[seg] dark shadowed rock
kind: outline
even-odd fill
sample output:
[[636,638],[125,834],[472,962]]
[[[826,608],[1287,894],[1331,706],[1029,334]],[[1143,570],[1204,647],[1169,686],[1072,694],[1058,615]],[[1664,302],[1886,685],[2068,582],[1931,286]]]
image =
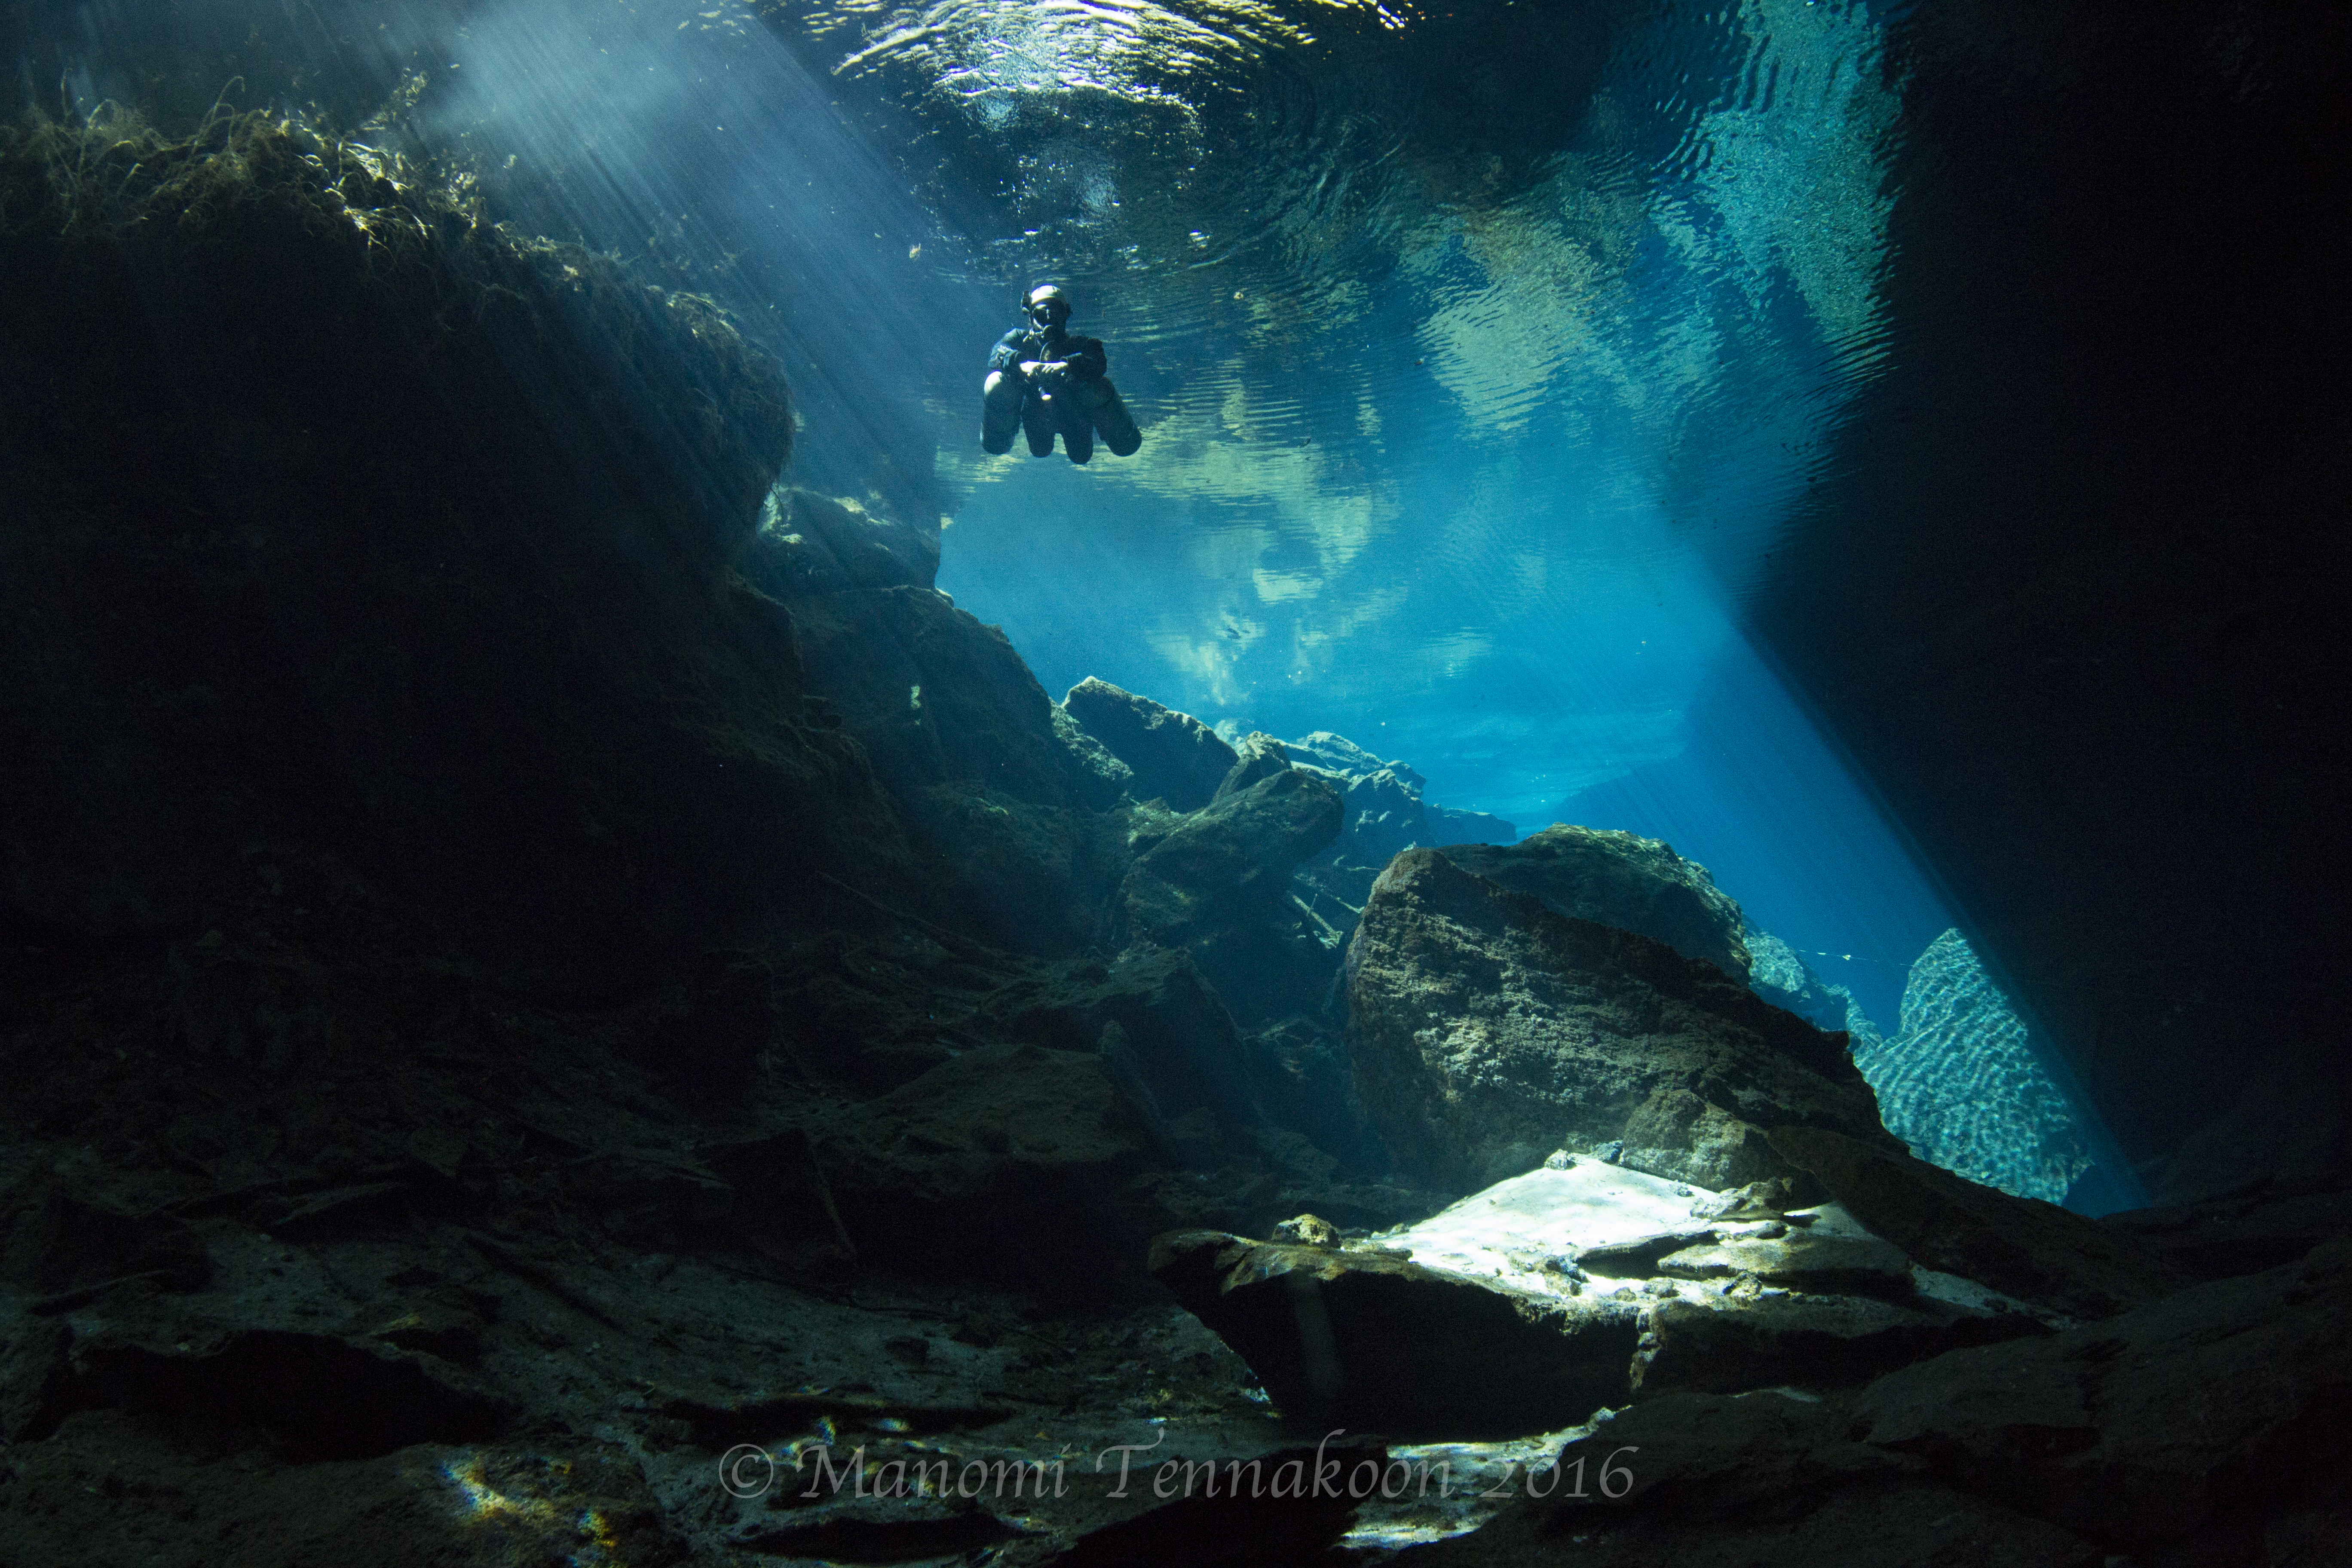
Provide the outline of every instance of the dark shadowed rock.
[[1339,1249],[1260,1243],[1217,1232],[1190,1231],[1159,1237],[1151,1245],[1154,1277],[1245,1359],[1286,1415],[1301,1425],[1323,1424],[1428,1439],[1504,1436],[1559,1428],[1626,1397],[1629,1362],[1640,1332],[1636,1314],[1621,1303],[1539,1298],[1491,1289],[1374,1247]]
[[1424,804],[1424,814],[1432,843],[1438,846],[1474,844],[1508,846],[1518,839],[1516,825],[1487,813]]
[[[1399,1554],[1404,1565],[1573,1564],[1619,1568],[1668,1562],[1786,1565],[1981,1563],[2098,1568],[2101,1563],[2340,1562],[2344,1480],[2352,1442],[2340,1405],[2352,1385],[2352,1244],[2334,1242],[2288,1268],[2203,1285],[2095,1324],[1942,1354],[1884,1374],[1857,1393],[1670,1394],[1639,1402],[1569,1443],[1559,1458],[1569,1477],[1583,1460],[1584,1500],[1542,1482],[1474,1534]],[[1668,1309],[1664,1342],[1732,1325],[1682,1321]],[[1614,1501],[1594,1498],[1602,1464],[1613,1466]]]
[[1816,1126],[1773,1129],[1770,1142],[1793,1163],[1811,1173],[1866,1228],[1894,1243],[1925,1267],[1974,1279],[2028,1301],[2075,1317],[2102,1318],[2160,1297],[2188,1282],[2188,1273],[2125,1234],[2040,1200],[2018,1197],[1967,1180],[1902,1152]]
[[1856,1386],[1883,1373],[1952,1351],[2048,1331],[2038,1321],[2021,1312],[1991,1313],[1927,1297],[1895,1301],[1874,1295],[1835,1294],[1829,1280],[1815,1280],[1817,1293],[1733,1295],[1703,1301],[1667,1300],[1654,1307],[1633,1381],[1643,1397],[1678,1391],[1721,1393],[1782,1386],[1816,1390]]
[[1130,930],[1165,945],[1187,944],[1223,932],[1285,902],[1292,868],[1331,840],[1339,831],[1339,795],[1328,783],[1307,773],[1286,767],[1198,812],[1136,861],[1120,892]]
[[926,529],[868,508],[855,499],[827,497],[795,486],[772,492],[763,510],[761,530],[792,551],[792,568],[802,591],[824,593],[901,586],[929,590],[935,587],[940,542],[936,525]]
[[1092,810],[1109,811],[1127,795],[1134,778],[1133,771],[1083,729],[1061,704],[1055,704],[1052,716],[1055,732],[1064,748],[1063,773],[1076,798]]
[[1533,895],[1554,911],[1648,936],[1691,958],[1703,959],[1744,984],[1751,963],[1744,941],[1745,922],[1737,903],[1716,888],[1705,868],[1677,856],[1667,844],[1622,832],[1556,824],[1512,845],[1456,845],[1447,852],[1455,864],[1512,890]]
[[2336,1242],[2286,1269],[2194,1287],[2161,1302],[2047,1339],[1955,1353],[1892,1373],[1868,1388],[1857,1403],[1854,1431],[1874,1446],[1923,1460],[1969,1490],[2052,1521],[2118,1550],[2147,1551],[2189,1536],[2210,1521],[2285,1501],[2322,1480],[2339,1480],[2352,1459],[2352,1433],[2340,1406],[2352,1389],[2352,1246]]
[[1537,900],[1460,869],[1446,854],[1424,850],[1401,855],[1380,879],[1348,952],[1349,1036],[1359,1089],[1402,1167],[1431,1185],[1469,1188],[1534,1167],[1553,1150],[1623,1141],[1625,1163],[1719,1189],[1791,1172],[1759,1131],[1783,1118],[1818,1123],[1890,1148],[1868,1089],[1845,1057],[1841,1040],[1760,1001],[1714,964],[1685,957],[1653,939],[1553,913]]
[[1972,1496],[1845,1436],[1845,1408],[1838,1402],[1769,1391],[1734,1395],[1690,1393],[1639,1403],[1568,1444],[1558,1457],[1559,1474],[1542,1467],[1519,1490],[1549,1496],[1517,1498],[1484,1527],[1469,1535],[1405,1551],[1392,1560],[1410,1568],[1649,1568],[1659,1563],[1738,1564],[1741,1568],[1819,1568],[1819,1564],[1969,1564],[1976,1568],[2099,1568],[2103,1555],[2095,1545],[2059,1527]]
[[1318,1009],[1338,959],[1290,898],[1291,874],[1299,862],[1329,842],[1340,826],[1339,794],[1325,779],[1304,770],[1285,767],[1188,816],[1135,861],[1120,889],[1122,930],[1132,940],[1188,948],[1241,1018],[1255,1021]]
[[1092,959],[1074,960],[1003,978],[989,993],[972,1024],[996,1036],[1071,1052],[1101,1052],[1106,1028],[1117,1025],[1132,1068],[1168,1119],[1202,1109],[1230,1121],[1251,1122],[1256,1119],[1244,1048],[1225,1004],[1183,949],[1133,949],[1108,963]]
[[[1123,1179],[1152,1153],[1146,1126],[1094,1053],[1055,1051],[1033,1045],[1002,1045],[969,1051],[814,1132],[819,1160],[848,1236],[860,1257],[929,1274],[970,1269],[1095,1268],[1122,1243],[1114,1198]],[[1038,1237],[1058,1237],[1052,1259],[1027,1256]]]
[[1130,791],[1139,799],[1160,798],[1177,811],[1193,811],[1208,804],[1237,760],[1234,751],[1197,720],[1090,676],[1069,690],[1062,704],[1080,726],[1134,772]]
[[2303,1184],[2261,1180],[2237,1194],[2192,1205],[2130,1211],[2102,1216],[2101,1224],[2165,1256],[2199,1278],[2216,1279],[2256,1272],[2294,1262],[2327,1239],[2352,1234],[2352,1190],[2337,1181],[2315,1181]]

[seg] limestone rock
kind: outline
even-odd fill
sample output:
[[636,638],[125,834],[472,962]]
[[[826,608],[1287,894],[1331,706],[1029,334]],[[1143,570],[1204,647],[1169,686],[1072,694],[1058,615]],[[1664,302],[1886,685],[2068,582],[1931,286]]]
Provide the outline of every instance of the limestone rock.
[[1466,1188],[1537,1166],[1551,1150],[1622,1141],[1625,1163],[1717,1190],[1793,1172],[1759,1130],[1786,1119],[1835,1128],[1857,1139],[1894,1146],[1878,1126],[1874,1103],[1836,1039],[1760,1001],[1711,963],[1682,956],[1656,940],[1555,913],[1536,900],[1461,869],[1448,854],[1422,850],[1401,855],[1381,876],[1348,952],[1350,1053],[1360,1093],[1402,1167],[1426,1184]]
[[1292,1421],[1428,1439],[1497,1436],[1559,1428],[1583,1419],[1599,1406],[1623,1402],[1639,1328],[1636,1314],[1618,1303],[1550,1299],[1496,1289],[1374,1247],[1339,1249],[1258,1243],[1213,1231],[1161,1235],[1151,1245],[1153,1276],[1246,1360]]
[[1656,1272],[1673,1278],[1705,1280],[1751,1276],[1764,1283],[1823,1294],[1846,1294],[1909,1297],[1914,1293],[1909,1259],[1900,1249],[1875,1237],[1794,1232],[1778,1237],[1736,1237],[1687,1247],[1660,1258]]
[[1517,826],[1492,814],[1425,804],[1424,813],[1432,843],[1437,846],[1465,844],[1510,845],[1518,839]]
[[1964,1487],[2126,1551],[2144,1551],[2187,1535],[2207,1521],[2291,1495],[2319,1479],[2340,1479],[2352,1458],[2352,1430],[2341,1418],[2340,1401],[2352,1382],[2352,1244],[2335,1242],[2286,1269],[2198,1286],[2106,1322],[2084,1325],[2047,1340],[1965,1352],[1895,1373],[1867,1389],[1856,1406],[1856,1430],[1875,1447],[1923,1458]]
[[2189,1277],[2178,1267],[2117,1231],[2040,1200],[2018,1197],[1967,1180],[1907,1154],[1819,1127],[1787,1127],[1771,1132],[1773,1146],[1820,1180],[1864,1227],[1892,1242],[1924,1267],[1974,1279],[2025,1300],[2081,1319],[2108,1316],[2177,1290]]
[[971,1025],[988,1036],[1042,1046],[1057,1052],[1102,1052],[1105,1031],[1116,1025],[1135,1073],[1165,1117],[1173,1121],[1199,1110],[1228,1121],[1248,1123],[1256,1120],[1245,1053],[1225,1003],[1183,949],[1139,949],[1128,952],[1108,964],[1090,958],[1067,961],[1003,977],[988,994]]
[[2326,1241],[2352,1234],[2352,1191],[2339,1180],[2316,1179],[2304,1183],[2262,1181],[2234,1194],[2198,1204],[2130,1211],[2101,1216],[2101,1224],[2159,1253],[2202,1279],[2253,1273],[2294,1262]]
[[1244,790],[1260,780],[1290,767],[1291,763],[1283,742],[1263,732],[1254,732],[1244,737],[1237,750],[1237,761],[1215,791],[1213,798],[1221,800]]
[[1557,914],[1580,918],[1653,938],[1687,957],[1704,960],[1745,984],[1751,961],[1744,942],[1745,922],[1737,904],[1716,888],[1705,868],[1679,857],[1665,844],[1627,833],[1557,824],[1508,846],[1461,845],[1447,851],[1456,866],[1514,891],[1533,895]]
[[801,591],[824,593],[899,586],[934,589],[940,555],[940,539],[936,523],[928,529],[872,510],[856,499],[826,497],[794,486],[772,492],[762,509],[761,531],[788,548]]
[[[1558,1458],[1564,1477],[1583,1476],[1582,1499],[1544,1475],[1480,1531],[1397,1555],[1408,1568],[1561,1565],[1615,1568],[1667,1562],[1734,1562],[1790,1568],[1827,1562],[1876,1564],[1990,1563],[2028,1568],[2094,1568],[2104,1562],[2335,1562],[2343,1543],[2344,1473],[2352,1463],[2352,1435],[2337,1407],[2352,1379],[2352,1244],[2335,1241],[2287,1268],[2198,1286],[2099,1323],[1945,1353],[1883,1374],[1857,1393],[1673,1393],[1642,1400],[1571,1438]],[[1737,1321],[1684,1321],[1669,1307],[1664,1341]],[[1618,1494],[1606,1505],[1595,1500],[1604,1463]]]
[[1181,945],[1223,931],[1286,900],[1291,868],[1327,844],[1339,831],[1339,796],[1329,784],[1308,773],[1285,767],[1199,811],[1136,861],[1120,892],[1131,931],[1166,945]]
[[[1034,1045],[999,1045],[966,1052],[909,1083],[813,1131],[820,1165],[850,1239],[861,1257],[927,1274],[1071,1267],[1124,1245],[1110,1202],[1124,1176],[1143,1166],[1150,1151],[1145,1128],[1094,1054],[1049,1050]],[[1055,1258],[1032,1257],[1036,1237],[1058,1236]]]
[[1339,796],[1328,782],[1307,771],[1285,767],[1192,815],[1136,860],[1120,889],[1121,931],[1128,939],[1188,948],[1240,1017],[1257,1021],[1317,1008],[1338,961],[1289,898],[1292,868],[1331,839],[1339,830]]
[[1749,929],[1744,940],[1751,959],[1750,984],[1766,1001],[1805,1018],[1824,1029],[1846,1031],[1857,1060],[1884,1044],[1883,1035],[1847,987],[1823,979],[1785,941],[1768,932]]
[[1676,1298],[1660,1301],[1649,1314],[1649,1331],[1633,1373],[1637,1390],[1645,1397],[1678,1391],[1725,1393],[1791,1386],[1814,1391],[1860,1385],[1874,1376],[1949,1352],[2049,1331],[2028,1313],[1993,1313],[1921,1295],[1895,1301],[1878,1295],[1835,1294],[1831,1280],[1817,1278],[1804,1285],[1807,1294],[1717,1295],[1698,1300]]
[[1207,805],[1238,759],[1234,750],[1200,721],[1090,676],[1069,690],[1062,705],[1076,722],[1134,773],[1130,792],[1139,799],[1162,798],[1174,809],[1189,813]]
[[1055,736],[1064,748],[1063,773],[1075,796],[1090,809],[1110,811],[1129,791],[1134,777],[1133,771],[1079,725],[1064,706],[1056,703],[1051,714]]
[[1408,765],[1400,762],[1385,762],[1352,741],[1329,731],[1317,731],[1286,744],[1293,760],[1351,779],[1365,777],[1384,769],[1390,770],[1416,793],[1425,785],[1425,779]]
[[1855,1061],[1877,1094],[1885,1124],[1923,1159],[1972,1180],[2022,1196],[2059,1203],[2093,1162],[2088,1141],[2070,1102],[2038,1058],[2029,1030],[1957,930],[1941,934],[1913,965],[1905,987],[1899,1031],[1892,1040],[1856,1042]]

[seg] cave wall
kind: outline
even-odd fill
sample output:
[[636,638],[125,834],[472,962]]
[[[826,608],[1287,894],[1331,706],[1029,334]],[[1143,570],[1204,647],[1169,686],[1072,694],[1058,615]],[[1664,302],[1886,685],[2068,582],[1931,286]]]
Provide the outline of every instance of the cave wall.
[[1891,25],[1889,63],[1906,97],[1885,289],[1895,334],[1890,371],[1862,396],[1754,607],[1764,637],[1886,797],[1963,910],[1973,933],[2056,1040],[2153,1188],[2181,1193],[2267,1167],[2342,1162],[2344,1071],[2332,991],[2345,744],[2333,694],[2344,686],[2345,303],[2333,264],[2347,195],[2335,159],[2352,23],[2341,7],[2298,4],[2023,6],[1990,1],[1911,11]]

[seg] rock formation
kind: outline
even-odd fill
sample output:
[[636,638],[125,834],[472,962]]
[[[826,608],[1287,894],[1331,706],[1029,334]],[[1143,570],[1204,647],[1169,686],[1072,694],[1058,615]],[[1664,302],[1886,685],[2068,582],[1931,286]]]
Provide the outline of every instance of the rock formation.
[[1411,850],[1383,871],[1349,945],[1347,964],[1349,1048],[1360,1097],[1402,1166],[1423,1184],[1464,1191],[1531,1168],[1553,1149],[1619,1145],[1628,1164],[1720,1189],[1792,1172],[1764,1139],[1765,1127],[1800,1121],[1835,1129],[1871,1144],[1888,1144],[1868,1089],[1845,1056],[1843,1041],[1762,1002],[1712,963],[1683,956],[1661,942],[1567,915],[1454,864],[1454,851]]
[[1801,960],[1796,951],[1776,935],[1750,929],[1745,932],[1744,942],[1750,955],[1750,984],[1757,994],[1774,1005],[1808,1019],[1822,1029],[1845,1032],[1858,1064],[1884,1043],[1883,1036],[1847,987],[1824,980]]
[[1749,978],[1750,959],[1744,941],[1745,922],[1738,905],[1716,888],[1706,868],[1678,857],[1667,844],[1616,830],[1599,830],[1558,824],[1507,847],[1465,845],[1449,848],[1447,857],[1462,868],[1517,892],[1531,895],[1557,914],[1586,920],[1653,938],[1688,958],[1704,960],[1742,984]]
[[1066,692],[1062,705],[1077,725],[1132,771],[1131,791],[1139,800],[1161,799],[1172,809],[1187,813],[1207,805],[1237,760],[1234,750],[1200,721],[1091,677]]

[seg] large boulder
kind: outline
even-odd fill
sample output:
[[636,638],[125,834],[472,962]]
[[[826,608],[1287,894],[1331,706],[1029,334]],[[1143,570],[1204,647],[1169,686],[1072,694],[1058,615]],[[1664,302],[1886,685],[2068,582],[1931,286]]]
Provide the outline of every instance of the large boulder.
[[1653,938],[1555,913],[1537,899],[1463,869],[1445,854],[1418,849],[1396,858],[1376,885],[1347,953],[1349,1044],[1357,1087],[1402,1167],[1427,1184],[1464,1190],[1531,1168],[1556,1148],[1618,1146],[1626,1163],[1717,1189],[1792,1173],[1795,1168],[1766,1141],[1762,1129],[1793,1122],[1832,1128],[1869,1147],[1901,1150],[1880,1126],[1870,1090],[1845,1056],[1843,1040],[1764,1003],[1713,963],[1683,956]]
[[1138,858],[1122,885],[1121,895],[1129,931],[1165,945],[1185,945],[1219,936],[1281,907],[1286,901],[1290,871],[1298,862],[1327,845],[1339,829],[1339,795],[1327,782],[1301,770],[1283,768],[1199,811]]
[[1538,899],[1554,911],[1649,936],[1689,958],[1703,959],[1743,984],[1748,979],[1751,961],[1743,939],[1746,926],[1738,904],[1716,888],[1706,868],[1677,856],[1669,845],[1628,833],[1557,824],[1508,846],[1463,845],[1449,848],[1449,858],[1464,869]]
[[1432,843],[1441,846],[1465,844],[1510,845],[1518,839],[1516,825],[1489,813],[1424,804],[1424,813]]
[[1422,1266],[1396,1249],[1258,1243],[1219,1232],[1190,1231],[1160,1236],[1151,1244],[1150,1267],[1155,1278],[1248,1362],[1285,1415],[1301,1426],[1338,1426],[1412,1439],[1504,1437],[1570,1426],[1605,1405],[1623,1403],[1640,1318],[1628,1303],[1507,1290]]
[[1068,690],[1062,705],[1077,724],[1133,773],[1130,793],[1139,800],[1160,798],[1174,810],[1190,812],[1207,805],[1238,759],[1233,748],[1196,719],[1090,676]]
[[1255,1019],[1313,1007],[1327,985],[1337,961],[1290,896],[1292,870],[1339,833],[1339,795],[1327,781],[1307,771],[1284,766],[1188,816],[1137,858],[1120,888],[1122,927],[1130,939],[1189,949],[1240,1016]]

